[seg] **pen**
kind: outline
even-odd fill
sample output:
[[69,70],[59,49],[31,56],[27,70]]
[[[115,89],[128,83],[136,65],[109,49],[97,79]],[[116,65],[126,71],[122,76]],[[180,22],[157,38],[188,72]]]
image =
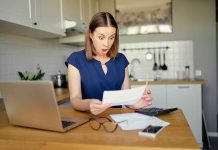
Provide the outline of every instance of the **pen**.
[[146,81],[145,90],[147,94],[147,91],[148,81]]

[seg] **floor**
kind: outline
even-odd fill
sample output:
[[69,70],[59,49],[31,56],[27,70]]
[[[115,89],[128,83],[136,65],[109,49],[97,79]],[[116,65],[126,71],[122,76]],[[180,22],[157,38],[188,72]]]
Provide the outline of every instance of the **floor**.
[[211,147],[210,145],[210,147],[209,149],[207,145],[205,145],[203,149],[204,150],[218,150],[218,137],[209,137]]

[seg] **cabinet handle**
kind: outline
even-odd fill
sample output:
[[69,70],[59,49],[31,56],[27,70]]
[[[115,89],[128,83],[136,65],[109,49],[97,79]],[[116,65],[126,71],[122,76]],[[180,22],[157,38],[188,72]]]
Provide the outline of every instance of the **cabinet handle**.
[[178,88],[190,88],[190,86],[178,86]]
[[32,23],[35,25],[37,25],[37,22]]

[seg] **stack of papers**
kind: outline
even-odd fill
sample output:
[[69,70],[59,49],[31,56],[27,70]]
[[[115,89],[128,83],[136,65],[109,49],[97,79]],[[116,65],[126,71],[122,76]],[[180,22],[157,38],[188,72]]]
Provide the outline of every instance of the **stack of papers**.
[[153,116],[149,116],[137,113],[126,113],[124,114],[113,114],[109,116],[114,120],[114,121],[118,123],[119,126],[124,130],[130,130],[143,129],[150,125],[155,126],[162,126],[164,127],[169,125],[171,123],[169,123],[158,118]]
[[144,92],[146,88],[146,86],[141,86],[136,88],[123,90],[111,91],[104,91],[103,96],[102,104],[103,102],[103,104],[107,103],[111,105],[111,106],[124,105],[131,105],[136,103],[140,100],[143,95]]

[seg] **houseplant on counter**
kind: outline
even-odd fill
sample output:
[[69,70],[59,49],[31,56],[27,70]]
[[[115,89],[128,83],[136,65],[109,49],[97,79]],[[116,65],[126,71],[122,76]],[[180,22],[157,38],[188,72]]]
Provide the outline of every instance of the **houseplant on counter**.
[[39,65],[37,65],[37,72],[36,73],[28,71],[22,72],[18,72],[18,74],[21,80],[42,80],[42,79],[45,74],[45,72],[42,72],[41,67],[40,69]]

